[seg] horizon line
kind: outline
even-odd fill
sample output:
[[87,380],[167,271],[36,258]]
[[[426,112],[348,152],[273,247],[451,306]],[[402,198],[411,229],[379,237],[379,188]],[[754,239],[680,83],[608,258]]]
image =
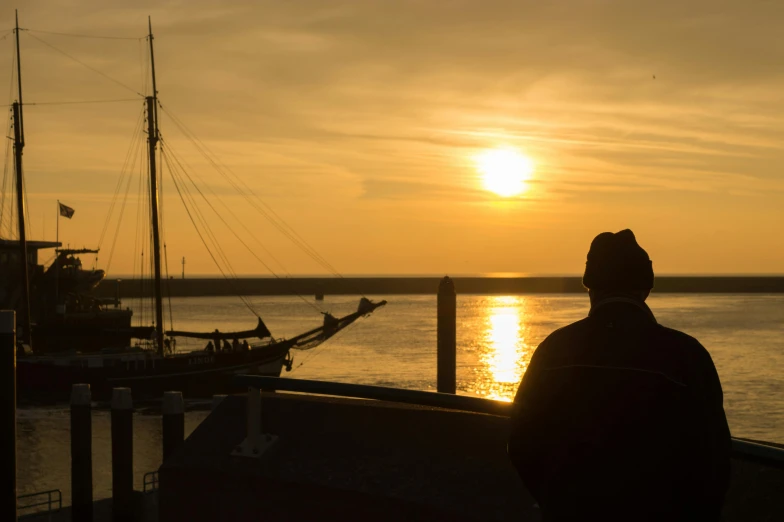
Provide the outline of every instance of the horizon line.
[[[271,279],[298,279],[319,278],[323,279],[352,278],[440,278],[446,276],[453,278],[485,278],[489,279],[498,278],[582,278],[584,274],[578,273],[566,274],[560,273],[487,272],[489,273],[461,273],[453,274],[445,273],[435,274],[431,273],[397,274],[341,274],[337,276],[330,274],[293,274],[280,277],[268,274],[237,274],[236,278]],[[654,277],[669,277],[690,278],[716,277],[729,278],[784,277],[784,273],[661,273]],[[225,278],[220,274],[186,274],[185,279],[220,279]],[[136,279],[138,276],[127,274],[106,276],[104,280],[123,279]],[[171,276],[169,280],[182,280],[182,276]]]

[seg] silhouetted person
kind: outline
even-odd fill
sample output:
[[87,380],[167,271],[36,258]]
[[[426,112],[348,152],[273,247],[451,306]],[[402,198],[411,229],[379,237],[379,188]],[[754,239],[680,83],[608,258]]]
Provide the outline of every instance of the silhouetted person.
[[241,347],[243,352],[247,352],[250,351],[250,346],[247,340],[243,340]]
[[232,352],[232,348],[228,341],[229,340],[223,340],[222,351],[226,353],[230,353]]
[[236,353],[238,353],[240,350],[240,344],[237,338],[234,338],[232,344],[232,351]]
[[652,263],[629,229],[616,233],[602,233],[592,240],[582,284],[589,289],[591,308],[587,318],[553,332],[535,351],[516,396],[508,452],[524,483],[540,505],[544,521],[718,521],[729,481],[731,439],[723,407],[722,387],[710,356],[695,338],[659,325],[645,302],[653,286]]
[[206,346],[205,351],[210,354],[212,354],[215,352],[215,348],[212,341],[209,341],[207,345]]

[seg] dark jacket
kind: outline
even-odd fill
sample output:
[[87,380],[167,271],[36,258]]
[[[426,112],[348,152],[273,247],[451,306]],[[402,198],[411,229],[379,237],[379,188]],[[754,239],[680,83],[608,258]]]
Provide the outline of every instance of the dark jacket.
[[616,297],[594,305],[589,317],[552,333],[535,351],[516,395],[509,454],[523,481],[541,506],[544,520],[717,521],[729,482],[731,438],[723,407],[722,387],[710,356],[697,340],[681,332],[658,325],[651,311],[641,302]]

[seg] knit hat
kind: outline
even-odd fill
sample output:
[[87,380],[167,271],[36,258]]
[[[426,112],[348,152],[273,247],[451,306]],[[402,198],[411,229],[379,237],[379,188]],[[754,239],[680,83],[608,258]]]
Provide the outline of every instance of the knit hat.
[[590,290],[599,291],[646,291],[652,289],[654,284],[654,275],[651,262],[647,253],[643,248],[639,246],[632,231],[627,229],[616,233],[606,232],[597,235],[592,242],[587,257],[586,267],[583,279],[583,285]]

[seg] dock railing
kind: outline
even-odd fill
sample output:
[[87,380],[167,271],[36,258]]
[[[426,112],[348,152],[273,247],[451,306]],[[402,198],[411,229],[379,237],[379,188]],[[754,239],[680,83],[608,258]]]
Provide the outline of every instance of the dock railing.
[[[311,394],[376,400],[441,408],[461,411],[510,417],[513,411],[513,403],[468,396],[367,385],[252,375],[239,375],[234,378],[234,383],[248,388],[258,394],[259,390],[268,391],[284,391]],[[755,462],[768,466],[784,469],[784,448],[759,442],[732,438],[732,455],[736,458]],[[247,418],[258,417],[260,413],[260,401],[248,401],[249,409]]]
[[[19,516],[34,515],[42,516],[47,514],[51,517],[52,514],[57,513],[62,509],[62,495],[60,489],[50,490],[17,496],[17,507]],[[43,507],[46,506],[46,509],[38,509]],[[46,499],[42,498],[46,495]]]
[[153,471],[144,474],[143,479],[143,493],[147,494],[157,492],[159,485],[159,478],[158,471]]

